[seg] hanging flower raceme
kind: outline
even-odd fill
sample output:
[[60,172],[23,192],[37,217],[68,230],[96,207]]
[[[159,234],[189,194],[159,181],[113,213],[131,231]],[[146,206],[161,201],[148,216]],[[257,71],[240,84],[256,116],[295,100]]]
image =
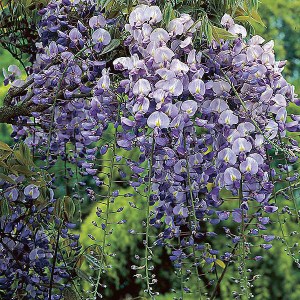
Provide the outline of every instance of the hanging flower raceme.
[[[238,37],[233,41],[213,42],[212,46],[197,53],[193,46],[193,38],[186,39],[186,36],[193,37],[193,20],[187,15],[183,15],[171,21],[167,28],[159,28],[159,17],[155,23],[151,18],[151,12],[158,12],[158,8],[140,5],[130,14],[130,23],[126,25],[126,29],[130,34],[125,43],[130,49],[131,57],[121,57],[114,61],[115,70],[122,70],[125,77],[118,88],[128,96],[122,120],[123,132],[119,145],[127,149],[137,145],[145,149],[149,160],[153,159],[152,174],[152,190],[156,205],[155,217],[150,221],[156,228],[164,228],[162,238],[157,242],[164,245],[166,240],[176,237],[182,239],[182,245],[193,245],[194,248],[203,250],[203,256],[207,255],[205,245],[200,242],[207,233],[200,230],[199,222],[206,219],[215,224],[228,219],[230,214],[236,223],[247,222],[251,216],[248,212],[250,206],[261,208],[267,213],[275,212],[277,208],[271,197],[274,188],[268,150],[272,148],[287,153],[295,146],[287,144],[283,150],[280,140],[286,136],[286,130],[297,130],[297,121],[286,123],[287,105],[291,102],[295,102],[293,87],[287,83],[281,74],[284,63],[275,61],[272,42],[264,44],[264,40],[258,36],[253,36],[247,43],[243,39],[246,35],[245,27],[235,24],[230,16],[224,16],[221,23],[232,33]],[[232,210],[227,212],[223,211],[221,194],[224,189],[229,190],[240,199]],[[252,232],[257,236],[260,230],[265,230],[265,218],[257,213],[258,229]],[[143,138],[147,135],[146,123],[153,132],[150,139]],[[184,232],[186,224],[190,231],[188,238],[183,238]],[[199,130],[206,132],[198,135]]]
[[[0,195],[2,211],[0,219],[0,247],[1,251],[0,262],[0,290],[7,292],[1,295],[2,300],[14,298],[16,294],[26,294],[29,299],[48,299],[49,293],[49,285],[53,290],[51,299],[60,299],[62,291],[65,287],[65,283],[71,280],[70,275],[71,269],[61,254],[57,252],[58,243],[63,241],[65,249],[75,256],[80,248],[78,243],[79,235],[70,234],[69,230],[73,225],[69,220],[59,218],[59,201],[54,198],[54,192],[51,186],[50,176],[44,177],[33,169],[37,166],[26,156],[20,153],[30,153],[28,148],[23,145],[13,151],[6,145],[6,149],[9,153],[4,162],[10,164],[17,154],[19,160],[27,159],[28,167],[14,164],[15,168],[19,167],[19,171],[6,169],[7,175],[1,174],[0,185]],[[53,229],[57,224],[58,232]],[[32,171],[26,170],[29,166]]]
[[[76,145],[76,151],[81,157],[86,156],[86,148],[94,142],[98,141],[116,112],[115,97],[110,91],[109,71],[105,69],[106,63],[101,57],[101,52],[111,41],[108,24],[105,18],[96,8],[96,1],[82,0],[80,1],[53,1],[46,7],[40,11],[42,18],[39,25],[39,32],[42,42],[37,44],[38,53],[27,80],[29,86],[27,94],[13,101],[12,105],[25,100],[42,107],[43,113],[34,112],[35,124],[41,124],[41,130],[30,127],[33,123],[31,119],[26,119],[27,127],[16,126],[14,136],[28,136],[26,142],[30,145],[35,147],[43,145],[50,149],[50,156],[49,161],[52,165],[57,155],[68,157],[73,164],[77,159],[66,154],[65,149],[67,142]],[[74,13],[76,14],[77,23],[73,24],[73,17],[69,17]],[[41,151],[42,156],[48,154]],[[49,131],[49,136],[44,134]]]

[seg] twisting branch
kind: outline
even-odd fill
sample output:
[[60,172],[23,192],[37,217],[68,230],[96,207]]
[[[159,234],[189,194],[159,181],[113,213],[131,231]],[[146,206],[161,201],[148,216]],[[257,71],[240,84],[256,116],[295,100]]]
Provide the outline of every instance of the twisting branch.
[[16,125],[19,123],[16,119],[19,117],[23,116],[28,117],[32,116],[32,113],[37,112],[42,112],[46,110],[49,106],[50,105],[37,105],[23,104],[19,104],[21,105],[11,106],[4,106],[0,107],[0,123],[2,123]]

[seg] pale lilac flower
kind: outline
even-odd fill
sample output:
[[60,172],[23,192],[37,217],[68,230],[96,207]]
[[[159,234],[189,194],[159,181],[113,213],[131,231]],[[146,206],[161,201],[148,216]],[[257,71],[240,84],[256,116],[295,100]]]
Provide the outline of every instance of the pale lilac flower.
[[274,103],[275,104],[271,105],[270,110],[271,112],[276,113],[277,113],[280,108],[288,106],[287,105],[286,100],[284,96],[280,94],[277,94],[271,99]]
[[171,79],[176,77],[175,73],[174,72],[174,71],[166,69],[167,68],[160,68],[162,69],[158,69],[156,72],[162,79],[167,80],[171,80]]
[[245,28],[245,27],[242,26],[237,24],[235,24],[231,26],[228,30],[228,32],[229,32],[234,35],[241,35],[242,38],[245,38],[247,36],[247,32]]
[[113,61],[114,68],[117,70],[121,70],[121,71],[125,70],[129,70],[133,69],[133,63],[131,58],[129,57],[119,57]]
[[152,28],[149,24],[145,23],[144,25],[143,23],[142,30],[142,37],[143,35],[142,43],[149,43],[150,41],[150,37],[153,29]]
[[161,28],[155,28],[157,29],[153,30],[150,36],[150,41],[155,42],[162,42],[167,43],[170,39],[170,37],[167,31]]
[[89,26],[93,29],[101,27],[104,27],[106,24],[106,19],[101,15],[97,15],[99,16],[94,16],[90,18],[89,22]]
[[151,91],[151,86],[148,80],[146,79],[139,79],[134,85],[133,90],[133,94],[137,96],[140,95],[147,96]]
[[217,98],[212,101],[211,102],[209,107],[212,112],[220,113],[224,111],[229,109],[229,107],[227,103],[223,99]]
[[4,196],[10,200],[11,201],[16,201],[18,199],[19,193],[18,189],[14,188],[4,193]]
[[266,65],[274,65],[275,63],[275,55],[272,53],[263,53],[261,56],[262,63]]
[[254,160],[258,163],[259,167],[261,164],[262,166],[265,160],[264,159],[260,154],[256,153],[252,153],[248,156],[250,157],[254,159],[256,159]]
[[180,19],[181,19],[184,25],[184,32],[188,32],[192,26],[193,26],[194,22],[190,14],[189,14],[184,13],[180,15]]
[[173,59],[170,66],[170,70],[174,72],[175,74],[179,74],[183,73],[185,74],[189,71],[189,67],[184,63],[177,59]]
[[157,111],[155,112],[154,112],[148,117],[147,122],[147,123],[150,128],[154,128],[157,127],[162,129],[164,128],[168,128],[170,124],[170,120],[168,116],[165,113]]
[[180,43],[180,47],[183,48],[185,48],[191,45],[193,45],[193,42],[192,37],[188,37]]
[[168,32],[172,35],[182,35],[184,30],[184,28],[183,24],[182,19],[178,18],[174,18],[176,19],[171,20],[167,27]]
[[254,158],[252,157],[248,157],[245,159],[247,160],[240,163],[240,171],[243,173],[249,173],[253,175],[255,175],[258,171],[258,164]]
[[248,46],[246,54],[247,56],[247,61],[250,62],[257,60],[263,53],[264,52],[261,46],[257,45],[254,45],[249,47]]
[[203,157],[202,154],[198,153],[197,154],[191,155],[189,158],[189,164],[194,167],[196,167],[200,165],[203,161]]
[[221,80],[213,82],[213,86],[212,86],[214,93],[218,96],[222,95],[225,92],[229,92],[231,89],[231,84],[226,81]]
[[188,114],[190,117],[194,115],[196,112],[198,108],[198,105],[196,101],[190,100],[186,100],[188,101],[184,101],[181,106],[181,110]]
[[170,124],[170,127],[174,128],[183,129],[185,123],[184,122],[184,118],[182,114],[178,114],[172,121]]
[[10,65],[8,68],[8,72],[12,73],[13,74],[17,77],[21,76],[21,72],[18,66],[14,65]]
[[109,89],[110,85],[110,78],[108,74],[108,72],[105,68],[102,72],[102,76],[99,80],[97,84],[97,86],[98,88],[103,90],[106,91]]
[[203,96],[205,92],[205,86],[204,82],[200,79],[194,79],[194,80],[190,82],[188,88],[191,94],[194,95],[201,95]]
[[163,89],[164,91],[168,92],[174,96],[179,96],[182,94],[183,90],[183,86],[182,82],[178,79],[177,78],[173,78],[169,80],[162,80],[156,83],[155,87],[159,89]]
[[178,174],[186,173],[187,172],[187,168],[186,167],[187,163],[185,159],[180,159],[174,166],[174,172]]
[[244,67],[247,63],[246,58],[247,58],[246,54],[242,54],[244,53],[238,55],[233,58],[232,63],[235,67],[239,68]]
[[162,17],[163,17],[162,13],[159,7],[157,6],[150,6],[147,10],[147,14],[149,15],[150,19],[150,24],[155,24],[160,22],[161,20],[162,22]]
[[133,113],[135,113],[139,112],[144,114],[145,113],[148,111],[150,104],[150,102],[148,98],[143,98],[140,102],[136,102],[134,106],[133,107]]
[[104,29],[100,28],[99,27],[92,35],[92,39],[94,43],[100,43],[104,45],[104,46],[109,44],[111,40],[111,37],[108,31]]
[[131,128],[135,126],[135,122],[127,118],[123,117],[121,117],[121,121],[122,125],[126,125],[124,126]]
[[31,198],[32,199],[37,199],[39,197],[40,193],[40,192],[37,186],[33,184],[29,184],[31,185],[26,186],[24,190],[24,195]]
[[254,143],[255,147],[260,147],[262,146],[264,142],[264,138],[263,135],[259,134],[256,134]]
[[233,152],[237,154],[245,152],[250,152],[252,148],[252,144],[244,138],[236,138],[238,139],[234,140],[232,147]]
[[154,59],[156,63],[162,63],[167,61],[171,61],[171,60],[175,54],[174,53],[172,50],[165,46],[158,48],[154,51]]
[[266,136],[270,139],[272,139],[276,137],[278,132],[278,125],[275,121],[271,120],[270,120],[266,126],[265,128]]
[[226,163],[226,164],[233,165],[236,163],[237,159],[237,157],[235,153],[230,148],[226,148],[224,149],[223,149],[219,152],[217,158],[218,156],[218,161],[222,161]]
[[163,89],[155,89],[153,93],[150,94],[150,97],[154,99],[155,99],[156,103],[163,103],[165,101],[166,93]]
[[82,35],[77,28],[74,28],[70,31],[69,36],[72,42],[76,43],[75,44],[79,42],[79,41],[82,37]]
[[220,115],[219,120],[218,118],[218,123],[225,125],[232,125],[237,124],[239,120],[237,116],[232,112],[234,111],[228,110],[224,110]]
[[132,26],[140,26],[144,23],[150,20],[152,12],[149,9],[151,8],[147,5],[139,5],[130,13],[129,18],[129,24]]
[[277,211],[278,209],[278,207],[274,205],[268,205],[264,207],[264,211],[268,213],[273,213]]
[[240,133],[235,129],[233,129],[229,131],[229,134],[227,138],[227,141],[232,144],[236,139],[240,137]]
[[230,15],[226,14],[225,13],[221,20],[221,25],[222,25],[227,28],[229,28],[233,26],[234,25],[234,21]]
[[269,53],[273,52],[274,46],[274,41],[272,40],[268,42],[263,45],[262,47],[265,52]]
[[240,123],[237,128],[237,129],[239,132],[241,137],[245,137],[250,136],[248,135],[255,131],[255,127],[252,123],[248,122],[243,122],[245,123]]
[[263,44],[265,40],[260,36],[258,35],[254,35],[248,42],[249,45],[259,45]]
[[271,98],[273,94],[273,89],[271,89],[268,85],[266,89],[263,93],[262,93],[260,97],[260,101],[264,102],[268,102]]
[[286,121],[287,115],[287,111],[285,107],[281,107],[277,112],[276,117],[276,121],[285,123]]
[[59,51],[56,42],[52,41],[49,46],[49,54],[51,58],[53,58],[57,56]]
[[175,215],[179,215],[185,218],[189,217],[188,216],[188,209],[185,207],[181,205],[177,205],[173,208],[173,212]]
[[241,175],[240,170],[239,172],[236,168],[230,167],[226,169],[224,173],[224,181],[226,185],[231,185],[236,182],[240,180],[241,179]]

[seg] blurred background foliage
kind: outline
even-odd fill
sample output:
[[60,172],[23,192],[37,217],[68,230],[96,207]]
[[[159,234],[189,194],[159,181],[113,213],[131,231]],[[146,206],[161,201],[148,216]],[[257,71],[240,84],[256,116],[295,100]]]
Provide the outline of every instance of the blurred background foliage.
[[[135,263],[135,255],[141,251],[142,245],[142,235],[129,235],[127,231],[133,228],[138,231],[144,217],[142,202],[139,197],[135,198],[138,208],[134,209],[128,206],[126,194],[132,192],[128,187],[116,182],[116,187],[124,197],[114,204],[113,208],[117,209],[124,206],[124,210],[117,217],[128,221],[114,228],[114,233],[108,238],[111,245],[111,252],[117,253],[113,266],[108,273],[108,279],[105,299],[111,300],[128,299],[138,296],[143,287],[142,282],[134,278],[135,271],[131,269],[131,265]],[[259,7],[259,13],[265,25],[253,24],[257,33],[263,36],[267,41],[273,39],[275,43],[275,48],[277,60],[288,60],[284,75],[296,86],[296,92],[300,93],[300,0],[261,0]],[[278,238],[273,243],[273,247],[268,251],[258,248],[254,251],[256,255],[263,255],[264,259],[260,262],[255,264],[255,273],[260,275],[259,279],[253,282],[253,290],[256,300],[266,300],[271,299],[294,300],[300,299],[300,289],[296,288],[300,285],[300,273],[289,256],[287,247],[297,242],[297,237],[290,237],[288,246]],[[174,289],[179,281],[174,273],[171,277],[169,271],[172,267],[167,252],[156,249],[155,272],[159,278],[157,288],[162,295],[156,299],[161,300],[173,300],[174,294],[168,293],[172,286]],[[103,231],[95,226],[97,205],[85,198],[82,208],[82,227],[76,230],[81,234],[81,240],[84,249],[92,244],[97,245]],[[232,277],[237,273],[236,266],[230,268],[222,283],[218,299],[232,299],[233,281]],[[298,229],[298,224],[292,220],[286,221],[282,219],[282,229],[276,221],[272,226],[272,235],[281,236],[283,231],[286,236]],[[21,65],[8,51],[0,48],[0,70],[7,67],[11,64]],[[12,144],[9,126],[0,124],[0,140]],[[0,88],[0,104],[7,90],[2,84]],[[57,180],[63,184],[57,188],[58,193],[63,195],[65,188],[62,180]],[[195,300],[199,298],[189,294],[183,299],[190,300]],[[63,179],[63,172],[57,168],[57,178]],[[83,264],[82,269],[89,272],[86,262],[78,262]],[[83,279],[80,283],[83,290],[88,287],[88,283],[83,283]],[[226,245],[227,241],[225,237],[222,242],[218,237],[218,243]],[[300,205],[299,194],[296,190],[295,197]],[[215,8],[218,12],[217,3],[223,1],[211,1],[216,4]],[[104,157],[109,159],[111,153],[108,152]],[[281,162],[275,159],[274,166]],[[3,82],[3,77],[0,73],[0,81]],[[220,273],[223,269],[216,268]],[[284,202],[289,200],[277,199]],[[230,223],[227,227],[234,226]],[[251,3],[255,5],[256,0]],[[105,187],[102,193],[105,194]],[[290,110],[298,109],[294,107]],[[94,246],[94,251],[98,246]]]

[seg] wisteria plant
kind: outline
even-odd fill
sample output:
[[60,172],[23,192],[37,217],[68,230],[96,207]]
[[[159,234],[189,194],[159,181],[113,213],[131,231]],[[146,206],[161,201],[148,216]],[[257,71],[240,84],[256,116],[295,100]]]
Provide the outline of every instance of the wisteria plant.
[[[22,60],[27,75],[25,79],[18,67],[12,64],[4,73],[4,85],[11,85],[0,110],[0,122],[12,125],[13,146],[0,142],[0,299],[104,299],[109,287],[108,275],[118,262],[118,251],[112,251],[111,238],[117,226],[134,226],[127,231],[139,244],[134,257],[128,258],[133,279],[141,285],[140,299],[155,299],[159,297],[156,259],[164,250],[172,267],[167,271],[174,281],[169,291],[174,293],[174,299],[185,299],[189,293],[196,299],[214,299],[221,297],[220,290],[229,268],[236,270],[230,292],[233,299],[249,299],[254,297],[253,285],[258,276],[256,267],[272,245],[273,240],[282,240],[289,256],[299,267],[298,246],[288,239],[283,227],[286,222],[299,223],[297,200],[298,174],[296,170],[299,148],[294,132],[300,131],[300,116],[288,113],[288,107],[300,105],[293,88],[284,78],[282,72],[286,62],[275,60],[273,42],[255,34],[251,25],[262,22],[258,14],[256,1],[146,1],[51,0],[38,10],[38,23],[32,23],[33,39],[27,44],[28,60]],[[83,247],[78,233],[84,219],[82,205],[97,209],[92,221],[93,231],[88,234],[89,245]],[[274,223],[279,224],[283,236],[274,236],[270,230]],[[141,223],[136,225],[130,219],[137,210]],[[290,236],[297,236],[299,232],[289,232]]]

